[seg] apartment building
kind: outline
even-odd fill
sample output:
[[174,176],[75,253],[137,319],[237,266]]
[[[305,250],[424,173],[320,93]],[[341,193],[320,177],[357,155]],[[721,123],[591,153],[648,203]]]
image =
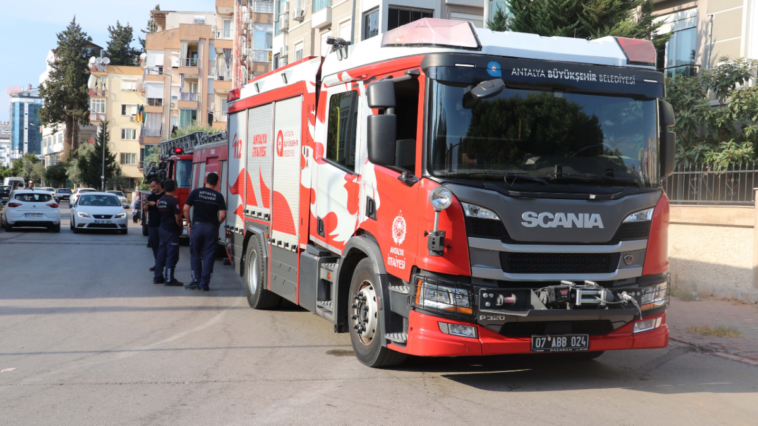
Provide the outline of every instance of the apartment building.
[[[274,5],[275,17],[272,65],[277,68],[309,56],[324,56],[327,49],[326,39],[331,36],[344,39],[354,44],[421,18],[441,18],[467,21],[480,28],[485,26],[484,11],[485,1],[489,1],[489,6],[493,5],[492,0],[300,0],[276,0]],[[498,0],[493,3],[503,3]]]
[[223,31],[216,32],[216,45],[218,49],[229,40],[232,50],[232,87],[240,86],[255,76],[263,74],[271,70],[273,36],[274,27],[273,22],[274,1],[270,0],[263,1],[253,0],[216,0],[216,13],[223,22]]
[[144,97],[145,121],[139,136],[140,144],[146,149],[166,138],[177,128],[189,126],[194,123],[222,128],[226,128],[226,97],[232,86],[232,69],[234,22],[228,12],[224,15],[218,15],[214,12],[151,11],[157,26],[157,32],[146,35],[146,51],[141,58],[143,76],[139,88]]
[[658,50],[657,67],[669,77],[696,75],[699,70],[716,67],[721,57],[728,56],[733,58],[744,57],[758,60],[758,0],[656,0],[654,6],[657,21],[665,22],[659,33],[672,35],[665,47]]
[[0,121],[0,167],[5,167],[7,168],[11,166],[11,151],[10,130],[11,128],[10,121]]

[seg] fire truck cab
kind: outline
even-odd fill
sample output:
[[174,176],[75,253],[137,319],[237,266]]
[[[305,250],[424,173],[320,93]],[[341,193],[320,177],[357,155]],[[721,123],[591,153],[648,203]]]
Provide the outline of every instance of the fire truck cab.
[[275,308],[284,298],[333,323],[335,332],[349,332],[357,358],[375,368],[400,363],[405,356],[462,356],[515,353],[568,352],[591,359],[607,350],[657,348],[667,346],[668,263],[667,254],[668,201],[659,181],[674,170],[673,111],[664,100],[664,76],[655,70],[655,51],[650,41],[607,37],[593,41],[478,29],[465,22],[424,18],[355,45],[333,38],[328,56],[306,58],[256,78],[229,93],[227,251],[236,271],[243,276],[250,306],[259,309]]

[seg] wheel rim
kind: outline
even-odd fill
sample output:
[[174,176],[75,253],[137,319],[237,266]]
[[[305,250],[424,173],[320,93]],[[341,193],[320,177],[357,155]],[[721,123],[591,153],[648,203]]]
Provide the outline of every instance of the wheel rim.
[[361,342],[366,345],[370,345],[376,335],[376,331],[378,324],[378,309],[377,296],[374,284],[367,280],[362,282],[358,291],[353,297],[352,314],[353,328],[356,332]]
[[255,294],[258,286],[257,261],[258,263],[257,255],[257,251],[252,251],[250,256],[248,260],[248,286],[251,294]]

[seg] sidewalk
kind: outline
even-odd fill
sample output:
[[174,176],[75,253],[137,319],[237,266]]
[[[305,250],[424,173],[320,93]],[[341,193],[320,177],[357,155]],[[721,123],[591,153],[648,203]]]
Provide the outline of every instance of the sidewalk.
[[[670,339],[693,345],[718,354],[726,358],[741,360],[749,364],[758,366],[758,305],[752,304],[742,304],[716,300],[684,301],[672,296],[671,303],[667,312],[667,321],[670,331]],[[742,333],[743,337],[729,337],[707,336],[686,332],[689,327],[728,327],[738,330]]]

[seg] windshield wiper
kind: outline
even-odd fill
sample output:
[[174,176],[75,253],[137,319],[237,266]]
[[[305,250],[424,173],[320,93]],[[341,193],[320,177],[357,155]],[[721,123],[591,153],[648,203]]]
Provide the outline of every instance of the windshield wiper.
[[583,173],[569,173],[553,172],[546,175],[553,176],[552,180],[563,179],[561,178],[572,179],[592,180],[595,181],[600,180],[608,182],[622,183],[629,184],[633,184],[638,187],[642,187],[642,184],[638,178],[626,178],[604,175],[600,175],[589,173],[581,174]]
[[478,172],[467,172],[461,173],[455,172],[445,173],[446,176],[462,176],[483,175],[487,175],[502,176],[506,184],[509,177],[514,179],[509,183],[512,184],[518,179],[527,180],[527,181],[536,182],[544,185],[548,185],[548,183],[545,179],[538,177],[533,176],[526,173],[509,172],[487,171],[482,171]]

